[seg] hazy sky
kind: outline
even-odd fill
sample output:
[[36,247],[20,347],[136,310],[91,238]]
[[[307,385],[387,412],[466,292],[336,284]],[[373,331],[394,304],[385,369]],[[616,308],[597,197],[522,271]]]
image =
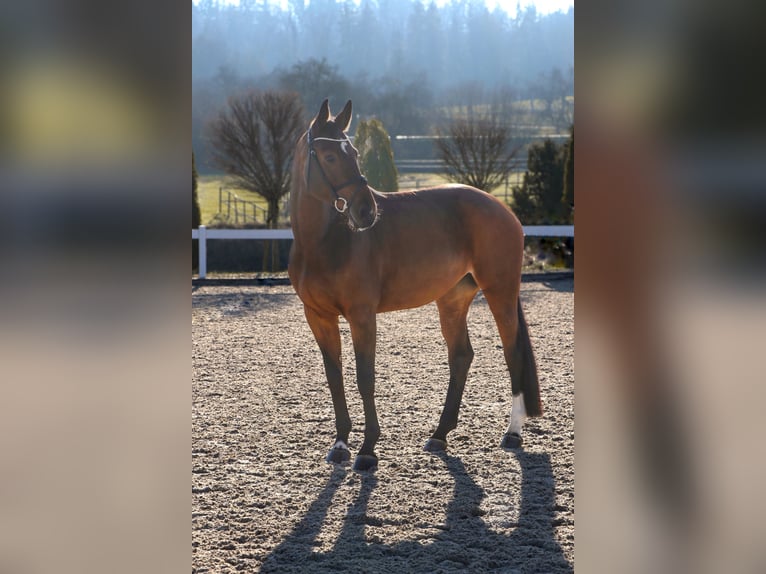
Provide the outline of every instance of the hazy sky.
[[491,9],[498,5],[504,8],[510,14],[515,14],[517,3],[523,7],[531,4],[534,5],[539,13],[548,13],[558,11],[567,11],[570,7],[574,5],[574,0],[485,0],[486,5]]
[[[491,10],[498,4],[510,14],[515,15],[517,3],[522,6],[534,5],[539,13],[544,14],[557,11],[567,11],[570,7],[574,5],[574,0],[484,0],[487,5]],[[223,0],[228,3],[238,4],[240,0]],[[288,0],[271,0],[274,2],[280,2],[286,6]],[[441,5],[447,2],[447,0],[436,0],[437,5]],[[425,0],[426,5],[430,0]],[[199,0],[193,0],[196,4]]]

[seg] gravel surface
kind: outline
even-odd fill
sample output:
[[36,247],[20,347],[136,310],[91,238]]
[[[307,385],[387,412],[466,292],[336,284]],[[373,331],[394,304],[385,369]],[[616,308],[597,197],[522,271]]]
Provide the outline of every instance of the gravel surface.
[[[447,349],[441,337],[436,305],[379,315],[376,390],[381,436],[376,449],[380,462],[376,473],[359,473],[323,462],[334,439],[334,415],[319,352],[304,318],[302,305],[290,286],[193,285],[192,524],[193,572],[472,572],[572,572],[574,555],[574,299],[572,278],[527,281],[522,284],[522,299],[538,364],[545,415],[526,422],[524,451],[512,452],[499,448],[511,408],[510,382],[497,332],[485,300],[479,293],[469,313],[469,330],[475,355],[462,403],[458,428],[449,435],[448,452],[438,456],[421,450],[437,423],[448,387]],[[362,442],[363,413],[354,380],[353,356],[348,325],[342,321],[344,373],[353,428],[350,438],[352,457]]]

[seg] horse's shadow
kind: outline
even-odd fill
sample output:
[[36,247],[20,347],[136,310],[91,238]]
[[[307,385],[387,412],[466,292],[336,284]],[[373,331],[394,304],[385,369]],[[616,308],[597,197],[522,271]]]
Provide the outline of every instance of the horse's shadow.
[[554,484],[549,455],[521,452],[516,455],[522,470],[521,505],[517,525],[510,536],[490,530],[477,510],[485,493],[471,477],[460,459],[445,454],[440,455],[454,482],[454,494],[448,506],[441,534],[424,543],[412,539],[391,545],[369,541],[365,536],[365,527],[369,520],[366,513],[369,499],[379,479],[373,474],[363,474],[359,492],[355,501],[348,509],[341,532],[330,552],[315,552],[316,538],[325,520],[335,492],[344,481],[347,470],[336,467],[326,486],[291,533],[264,560],[260,572],[500,572],[507,573],[538,572],[573,572],[573,566],[567,560],[554,536],[553,526],[555,501]]

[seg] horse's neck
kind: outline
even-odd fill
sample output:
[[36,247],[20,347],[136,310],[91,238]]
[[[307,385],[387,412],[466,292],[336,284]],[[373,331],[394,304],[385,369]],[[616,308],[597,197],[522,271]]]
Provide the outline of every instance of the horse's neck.
[[330,206],[310,195],[306,189],[300,189],[291,199],[291,217],[294,236],[299,245],[316,245],[326,236],[330,226],[335,224],[335,215]]

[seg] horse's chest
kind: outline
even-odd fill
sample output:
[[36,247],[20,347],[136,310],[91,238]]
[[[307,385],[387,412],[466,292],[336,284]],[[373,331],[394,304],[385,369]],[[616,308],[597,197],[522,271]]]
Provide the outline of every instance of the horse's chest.
[[360,292],[369,292],[362,287],[369,282],[370,272],[366,257],[361,259],[365,264],[354,263],[348,247],[344,249],[331,249],[321,250],[310,255],[302,252],[293,253],[289,270],[292,283],[298,295],[304,304],[318,311],[336,314],[343,314],[345,310],[352,306],[359,296]]
[[300,257],[292,261],[289,270],[291,281],[298,296],[304,304],[318,311],[341,314],[337,299],[337,274],[317,269],[317,261],[304,260]]
[[333,314],[342,314],[343,310],[342,306],[335,289],[320,281],[304,280],[296,287],[296,291],[299,297],[305,305],[317,311]]

